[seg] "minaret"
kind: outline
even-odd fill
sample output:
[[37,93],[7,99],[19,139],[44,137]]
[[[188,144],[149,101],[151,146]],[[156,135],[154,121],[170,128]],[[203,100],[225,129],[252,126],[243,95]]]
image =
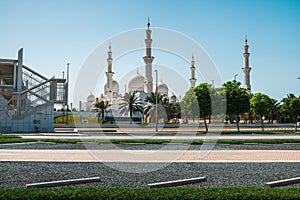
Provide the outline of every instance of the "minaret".
[[248,94],[251,95],[251,91],[250,78],[250,74],[251,68],[249,66],[249,59],[250,53],[248,51],[249,45],[248,47],[247,41],[248,43],[247,37],[246,35],[245,39],[244,52],[243,54],[244,58],[244,68],[242,68],[242,69],[244,73],[244,87],[247,91]]
[[197,79],[195,77],[195,68],[194,64],[195,66],[194,55],[192,55],[191,68],[190,66],[191,72],[191,78],[189,79],[191,84],[191,88],[194,88],[195,87],[195,83]]
[[153,85],[152,68],[152,63],[155,57],[151,56],[151,43],[152,45],[151,32],[152,32],[150,29],[150,20],[148,17],[148,22],[147,24],[148,28],[146,31],[146,37],[145,41],[146,47],[146,56],[143,57],[145,64],[145,78],[144,89],[145,93],[149,93],[153,92]]
[[112,75],[113,77],[114,72],[112,72],[112,60],[113,62],[112,56],[111,45],[109,42],[109,51],[107,52],[108,54],[107,62],[108,64],[108,71],[106,73],[107,78],[107,82],[105,90],[105,94],[112,92],[113,86],[113,80]]

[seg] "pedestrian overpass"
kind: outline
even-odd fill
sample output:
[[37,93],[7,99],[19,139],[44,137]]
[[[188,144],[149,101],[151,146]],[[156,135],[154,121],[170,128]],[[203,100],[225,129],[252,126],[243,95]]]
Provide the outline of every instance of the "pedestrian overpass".
[[0,133],[13,132],[19,133],[20,132],[53,132],[54,105],[58,104],[67,105],[68,85],[66,79],[53,77],[47,78],[39,73],[28,67],[23,64],[23,49],[18,50],[18,59],[4,59],[0,58]]

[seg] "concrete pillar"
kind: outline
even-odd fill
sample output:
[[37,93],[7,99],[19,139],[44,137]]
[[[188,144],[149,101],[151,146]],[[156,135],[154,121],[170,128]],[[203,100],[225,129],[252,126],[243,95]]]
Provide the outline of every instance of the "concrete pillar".
[[18,75],[17,84],[17,92],[21,92],[22,90],[23,81],[22,77],[22,73],[23,59],[23,48],[21,48],[18,52],[18,64],[17,77]]

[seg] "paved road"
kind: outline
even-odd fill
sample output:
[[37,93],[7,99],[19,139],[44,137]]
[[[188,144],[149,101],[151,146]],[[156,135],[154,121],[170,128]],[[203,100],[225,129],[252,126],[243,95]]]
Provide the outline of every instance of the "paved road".
[[300,162],[300,151],[294,150],[283,150],[285,151],[277,150],[224,150],[202,151],[196,151],[190,150],[186,151],[162,150],[157,151],[151,150],[11,150],[5,149],[0,151],[0,161],[43,161],[74,162]]

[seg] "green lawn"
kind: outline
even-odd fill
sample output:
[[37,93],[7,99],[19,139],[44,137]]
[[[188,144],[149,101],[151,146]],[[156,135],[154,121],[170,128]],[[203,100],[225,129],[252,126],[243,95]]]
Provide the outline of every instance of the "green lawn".
[[40,199],[46,200],[63,199],[67,200],[70,199],[86,199],[90,200],[99,199],[122,199],[126,200],[143,199],[211,199],[217,199],[221,200],[229,199],[244,200],[263,199],[269,200],[274,199],[279,200],[300,199],[300,188],[232,188],[187,188],[183,187],[169,188],[156,188],[152,189],[148,188],[136,188],[114,187],[110,188],[104,187],[86,187],[80,188],[62,187],[60,188],[38,189],[27,189],[23,188],[9,189],[0,189],[0,199],[33,199],[31,200]]

